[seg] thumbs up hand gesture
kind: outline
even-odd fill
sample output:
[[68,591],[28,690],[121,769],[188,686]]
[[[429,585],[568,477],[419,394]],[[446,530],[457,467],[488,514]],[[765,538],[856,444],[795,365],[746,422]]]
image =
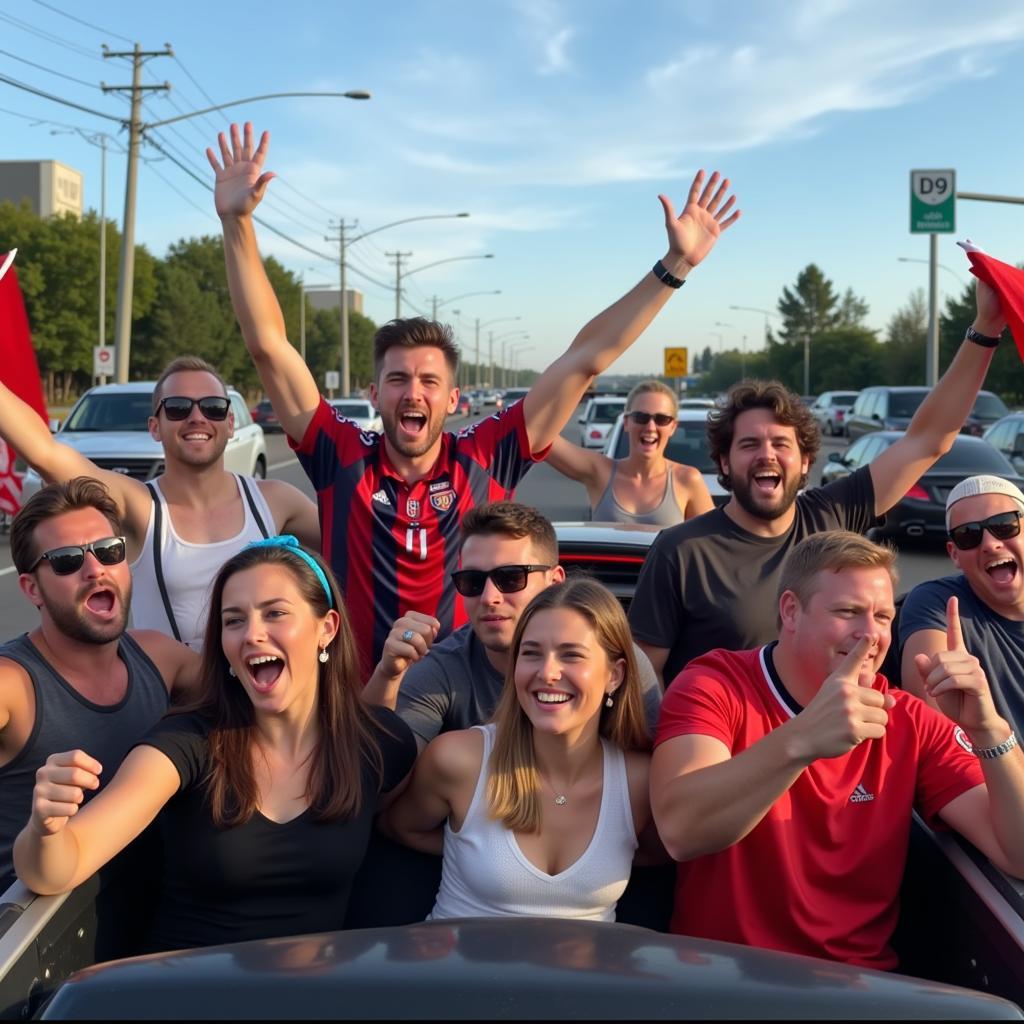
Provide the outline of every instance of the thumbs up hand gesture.
[[947,607],[946,649],[931,656],[920,654],[915,657],[915,664],[925,690],[946,716],[970,734],[1002,727],[1004,723],[995,708],[987,679],[978,659],[969,653],[964,644],[957,597],[949,597]]

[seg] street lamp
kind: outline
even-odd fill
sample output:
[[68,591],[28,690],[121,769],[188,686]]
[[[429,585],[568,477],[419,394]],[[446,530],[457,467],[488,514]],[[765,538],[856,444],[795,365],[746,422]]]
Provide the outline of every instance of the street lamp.
[[[507,386],[508,366],[506,359],[506,348],[509,339],[518,337],[525,341],[531,337],[529,332],[521,330],[515,331],[510,331],[491,339],[492,343],[496,340],[501,341],[501,387]],[[495,376],[492,366],[492,377]]]
[[502,294],[501,290],[479,291],[466,293],[444,300],[439,301],[436,295],[432,298],[432,319],[437,321],[437,313],[440,308],[446,305],[464,298],[488,295],[498,295]]
[[347,396],[351,391],[350,366],[350,336],[348,310],[347,281],[347,247],[371,235],[395,226],[418,221],[437,219],[451,219],[466,218],[470,216],[467,211],[451,214],[421,215],[399,219],[366,231],[351,239],[346,237],[346,230],[356,225],[349,225],[342,219],[336,224],[329,224],[329,228],[338,228],[338,239],[325,238],[326,241],[337,241],[339,245],[341,340],[341,375],[342,395]]
[[396,257],[396,300],[395,313],[396,319],[401,317],[401,284],[402,278],[439,265],[456,261],[476,259],[493,259],[495,254],[476,254],[454,257],[450,257],[432,262],[413,269],[402,272],[401,264],[403,256],[412,254],[392,253],[386,254]]
[[[276,98],[305,97],[336,97],[363,100],[370,98],[370,93],[360,90],[341,92],[297,92],[275,93],[235,100],[154,122],[141,122],[142,91],[145,87],[141,83],[142,65],[136,46],[130,116],[121,122],[128,130],[128,161],[119,273],[115,334],[117,382],[127,383],[130,357],[131,318],[133,295],[135,215],[139,147],[143,136],[148,131],[208,113],[247,103]],[[101,83],[103,92],[120,91],[120,87],[108,86]]]
[[[777,313],[762,307],[750,307],[739,305],[730,305],[730,309],[734,310],[758,313],[764,315],[764,328],[763,343],[766,350],[768,346],[769,328],[769,317],[778,317]],[[809,350],[805,338],[805,379],[809,373]],[[745,378],[745,345],[744,347],[744,357],[741,364],[741,372]],[[805,387],[805,394],[808,392]]]
[[523,353],[535,349],[534,345],[522,346],[513,347],[510,351],[511,366],[513,377],[513,387],[519,386],[519,378],[518,357]]
[[[966,286],[968,283],[962,276],[951,268],[938,262],[938,267],[950,273],[959,280],[962,285]],[[929,264],[929,260],[917,258],[897,257],[897,262],[909,262]]]

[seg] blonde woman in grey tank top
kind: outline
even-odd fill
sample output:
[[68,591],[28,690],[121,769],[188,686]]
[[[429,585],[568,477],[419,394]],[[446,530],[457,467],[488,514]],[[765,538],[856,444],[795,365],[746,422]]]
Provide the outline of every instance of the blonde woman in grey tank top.
[[710,510],[714,505],[701,473],[694,467],[668,460],[665,456],[666,447],[677,426],[677,400],[670,388],[658,381],[645,381],[635,386],[628,396],[623,427],[629,441],[629,454],[625,459],[614,460],[599,452],[586,450],[562,438],[555,440],[547,461],[560,473],[584,485],[587,490],[592,520],[670,526]]
[[617,900],[628,883],[634,859],[667,859],[651,826],[648,791],[649,743],[631,637],[621,605],[605,587],[587,577],[576,577],[542,590],[526,608],[513,637],[510,672],[492,724],[439,735],[420,755],[411,784],[382,818],[382,826],[392,837],[416,849],[443,854],[442,882],[431,917],[521,915],[612,920]]

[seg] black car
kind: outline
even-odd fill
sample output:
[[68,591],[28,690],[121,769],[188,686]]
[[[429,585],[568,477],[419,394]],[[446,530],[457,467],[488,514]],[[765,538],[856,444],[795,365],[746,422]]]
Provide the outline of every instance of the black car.
[[[956,439],[950,451],[939,459],[910,489],[900,502],[887,513],[884,524],[876,530],[876,536],[892,538],[946,538],[945,503],[950,490],[965,478],[978,474],[988,474],[1004,478],[1024,489],[1024,480],[1005,457],[984,439],[960,434]],[[904,436],[903,431],[879,431],[862,436],[841,453],[832,452],[822,471],[822,484],[826,484],[872,462],[878,455]]]
[[842,434],[851,440],[856,440],[865,434],[880,431],[905,430],[917,409],[930,392],[930,388],[906,386],[893,387],[885,386],[874,386],[862,390],[844,420]]
[[270,401],[265,399],[260,402],[250,410],[253,421],[263,429],[264,433],[283,433],[283,428],[275,411]]

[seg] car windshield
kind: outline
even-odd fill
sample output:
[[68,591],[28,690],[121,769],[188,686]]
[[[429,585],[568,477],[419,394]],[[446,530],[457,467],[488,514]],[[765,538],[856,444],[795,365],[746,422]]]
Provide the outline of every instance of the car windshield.
[[349,418],[367,418],[373,415],[369,406],[367,403],[334,403],[333,407],[340,415]]
[[987,442],[970,444],[954,444],[951,450],[937,461],[932,470],[936,472],[963,473],[971,475],[986,473],[1004,476],[1017,476],[1013,467],[1001,453]]
[[590,421],[600,423],[613,423],[624,410],[625,406],[625,401],[620,402],[607,402],[595,403],[591,411]]
[[856,393],[840,394],[832,396],[831,402],[832,406],[837,407],[848,408],[852,406],[858,396],[857,392]]
[[[711,458],[707,442],[706,425],[703,421],[680,421],[666,448],[665,457],[670,460],[692,466],[703,474],[716,474],[719,470]],[[613,458],[620,459],[626,458],[629,452],[628,436],[623,430],[618,438]]]
[[999,418],[1007,414],[1008,409],[1004,402],[995,395],[985,395],[979,394],[974,404],[972,411],[973,415],[981,417],[994,419]]
[[113,431],[145,431],[152,407],[151,393],[98,393],[85,396],[79,405],[74,409],[65,426],[65,430],[102,432]]
[[888,416],[893,417],[908,418],[912,417],[928,393],[926,390],[918,392],[891,392],[889,396],[889,405]]

